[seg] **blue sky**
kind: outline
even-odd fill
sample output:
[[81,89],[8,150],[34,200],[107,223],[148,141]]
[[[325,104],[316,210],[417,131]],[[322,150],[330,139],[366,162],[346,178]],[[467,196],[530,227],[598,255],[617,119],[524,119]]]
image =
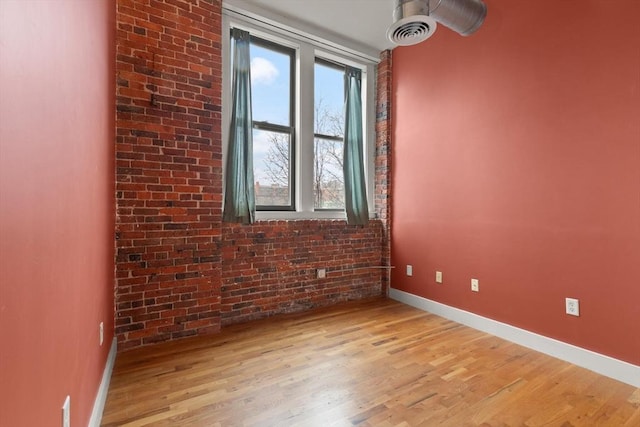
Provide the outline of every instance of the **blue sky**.
[[290,94],[289,85],[290,72],[288,56],[252,44],[251,49],[251,70],[252,88],[253,120],[265,121],[285,125],[290,125],[288,115]]

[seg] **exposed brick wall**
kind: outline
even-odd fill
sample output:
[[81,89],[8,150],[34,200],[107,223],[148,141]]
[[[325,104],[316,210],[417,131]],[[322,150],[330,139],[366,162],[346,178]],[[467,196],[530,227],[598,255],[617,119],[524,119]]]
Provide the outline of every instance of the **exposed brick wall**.
[[117,86],[116,195],[117,209],[116,242],[116,332],[121,349],[198,334],[215,332],[220,329],[220,278],[221,198],[222,191],[220,118],[221,102],[221,2],[216,0],[117,0],[117,35],[116,80]]
[[[390,52],[379,67],[378,96],[383,96],[384,106],[378,106],[376,161],[376,219],[365,227],[347,226],[345,221],[304,220],[298,221],[265,221],[250,226],[222,224],[221,123],[221,2],[217,0],[117,0],[117,90],[116,191],[117,213],[116,236],[116,332],[121,350],[197,334],[215,333],[223,325],[350,300],[380,295],[388,283],[388,270],[362,267],[388,265],[389,195],[388,105],[390,85]],[[316,279],[317,268],[327,268],[326,279]]]
[[[386,50],[380,54],[380,60],[377,69],[376,104],[376,134],[375,181],[375,206],[376,214],[381,220],[383,226],[382,247],[382,264],[389,266],[391,262],[390,255],[391,227],[391,172],[391,114],[392,62],[392,50]],[[383,293],[387,293],[390,283],[390,270],[385,270],[382,276],[382,284]]]
[[[222,321],[223,325],[264,317],[279,313],[293,312],[330,304],[380,295],[381,291],[380,285],[383,269],[366,267],[380,267],[382,260],[381,244],[383,231],[381,221],[372,221],[366,226],[348,226],[344,220],[301,220],[297,221],[267,221],[248,226],[225,224],[223,228],[224,239],[222,253]],[[326,268],[326,278],[318,279],[315,271],[320,268]]]

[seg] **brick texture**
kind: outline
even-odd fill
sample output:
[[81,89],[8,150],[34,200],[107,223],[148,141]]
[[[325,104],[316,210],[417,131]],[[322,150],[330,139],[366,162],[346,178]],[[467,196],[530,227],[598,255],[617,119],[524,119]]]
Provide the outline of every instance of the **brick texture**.
[[220,128],[221,94],[221,5],[219,1],[195,0],[117,0],[117,34],[116,81],[117,85],[116,188],[117,213],[116,234],[116,329],[120,350],[186,336],[220,331],[220,280],[221,196],[222,192]]
[[[116,81],[117,87],[116,160],[116,331],[119,351],[183,337],[217,332],[224,325],[356,299],[380,295],[388,284],[388,269],[370,268],[388,264],[389,196],[388,104],[390,85],[390,53],[383,53],[378,82],[378,96],[384,99],[384,107],[378,106],[376,169],[376,219],[367,226],[348,226],[345,221],[302,220],[298,221],[263,221],[250,226],[222,223],[221,58],[221,2],[217,0],[117,0]],[[316,279],[317,268],[327,268],[327,278]]]
[[[222,321],[223,325],[269,316],[274,314],[292,312],[335,303],[380,295],[380,285],[383,269],[373,267],[381,266],[382,225],[380,221],[372,221],[366,226],[348,226],[344,220],[302,220],[298,221],[266,221],[247,226],[225,224],[222,257]],[[326,269],[326,278],[316,278],[319,267]]]
[[[381,53],[377,69],[376,104],[376,126],[375,187],[375,208],[377,217],[381,220],[383,231],[381,244],[382,248],[382,265],[390,266],[391,260],[390,253],[391,231],[391,184],[391,108],[392,68],[392,50],[387,50]],[[382,291],[386,293],[390,285],[390,270],[385,270],[381,278]]]

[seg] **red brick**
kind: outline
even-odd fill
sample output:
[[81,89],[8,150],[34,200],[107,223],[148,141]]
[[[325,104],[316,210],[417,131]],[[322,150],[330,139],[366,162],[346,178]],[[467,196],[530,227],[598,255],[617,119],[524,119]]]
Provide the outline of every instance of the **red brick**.
[[[352,270],[352,267],[388,265],[390,148],[389,117],[390,112],[391,52],[383,52],[378,70],[378,93],[377,120],[375,213],[381,218],[364,227],[349,227],[342,221],[267,221],[249,226],[222,224],[221,55],[221,0],[117,0],[117,39],[116,150],[117,156],[116,297],[118,326],[135,325],[138,330],[122,330],[118,334],[119,349],[123,350],[187,336],[215,333],[228,324],[381,294],[388,283],[388,272],[381,269]],[[316,268],[328,268],[327,279],[315,279]]]

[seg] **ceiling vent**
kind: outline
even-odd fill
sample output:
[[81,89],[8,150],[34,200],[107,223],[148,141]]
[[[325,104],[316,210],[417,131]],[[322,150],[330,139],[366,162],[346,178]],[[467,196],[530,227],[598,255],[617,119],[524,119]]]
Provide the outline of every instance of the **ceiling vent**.
[[387,37],[394,43],[398,45],[405,46],[416,44],[425,40],[431,36],[435,32],[437,25],[434,19],[429,16],[429,0],[396,0],[396,6],[393,13],[394,22],[387,31]]
[[394,22],[387,31],[387,36],[393,43],[403,46],[416,44],[423,41],[432,36],[436,29],[438,23],[464,36],[470,35],[477,31],[484,21],[487,11],[486,5],[480,0],[396,0],[393,15]]

